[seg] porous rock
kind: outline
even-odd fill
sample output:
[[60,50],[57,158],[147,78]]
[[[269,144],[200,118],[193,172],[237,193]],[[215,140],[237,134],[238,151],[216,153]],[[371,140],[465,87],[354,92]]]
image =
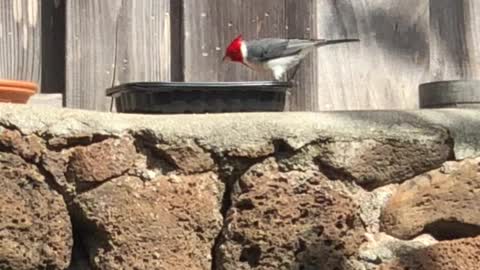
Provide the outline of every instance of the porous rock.
[[43,157],[41,161],[41,166],[52,176],[53,180],[59,189],[61,193],[65,195],[70,198],[76,194],[76,182],[69,182],[74,180],[70,179],[67,179],[67,170],[71,153],[72,152],[67,150],[65,151],[56,152],[52,151],[48,152],[48,154]]
[[379,267],[379,270],[403,270],[407,269],[424,270],[473,270],[478,269],[478,265],[480,256],[480,237],[468,238],[457,240],[447,241],[443,241],[435,245],[419,250],[412,252],[404,257],[385,264]]
[[83,146],[76,147],[71,154],[67,170],[67,174],[71,180],[69,181],[77,184],[77,189],[80,185],[84,185],[98,184],[121,175],[127,171],[133,166],[136,154],[136,149],[131,140],[126,138],[120,139],[115,139],[111,138],[104,141],[83,147]]
[[393,184],[378,188],[370,192],[366,191],[363,189],[359,188],[351,195],[354,200],[359,206],[360,217],[369,233],[375,234],[380,232],[380,218],[382,210],[385,206],[389,199],[395,192],[398,186],[397,184]]
[[160,177],[148,182],[142,182],[139,178],[128,176],[117,178],[105,183],[101,186],[77,196],[74,201],[75,209],[73,213],[77,224],[82,232],[83,244],[88,252],[93,266],[98,269],[209,269],[211,265],[211,249],[214,244],[214,240],[219,233],[222,223],[219,182],[216,175],[212,173],[184,176]]
[[461,162],[448,162],[441,168],[416,177],[400,186],[395,194],[391,197],[382,213],[381,222],[381,229],[393,236],[403,239],[409,239],[423,232],[429,233],[440,239],[452,239],[480,235],[480,179],[480,158],[465,160]]
[[73,243],[71,225],[66,206],[61,196],[48,186],[43,175],[33,165],[29,164],[16,155],[0,152],[0,269],[14,269],[18,270],[29,269],[65,269],[70,262],[71,250]]
[[38,162],[41,156],[44,149],[41,139],[34,135],[23,136],[19,131],[8,129],[3,129],[0,133],[0,145],[11,152],[16,154],[26,160]]
[[378,233],[376,234],[368,234],[367,236],[368,242],[364,243],[360,248],[359,255],[358,257],[364,264],[368,270],[376,270],[379,264],[391,261],[395,259],[407,256],[413,252],[428,247],[437,243],[438,241],[428,234],[421,235],[411,240],[403,240],[397,239],[384,233]]
[[168,144],[164,143],[158,144],[156,146],[170,162],[174,164],[178,169],[184,173],[190,174],[195,173],[200,173],[210,171],[214,169],[215,165],[214,161],[209,153],[204,150],[195,143],[191,141],[181,141],[183,142],[170,143]]
[[226,217],[222,242],[217,251],[217,269],[345,269],[349,257],[355,255],[360,245],[364,240],[364,231],[356,211],[357,207],[351,199],[327,187],[323,182],[328,180],[322,175],[314,171],[304,172],[293,171],[287,172],[280,172],[277,164],[273,158],[269,158],[265,162],[254,166],[242,176],[237,189],[233,194],[233,204]]
[[407,138],[401,139],[388,138],[374,139],[338,140],[326,143],[322,148],[316,160],[322,171],[331,178],[352,180],[364,187],[371,189],[393,183],[399,183],[421,173],[437,168],[451,156],[452,152],[451,142],[446,134],[438,133],[438,135],[423,140]]

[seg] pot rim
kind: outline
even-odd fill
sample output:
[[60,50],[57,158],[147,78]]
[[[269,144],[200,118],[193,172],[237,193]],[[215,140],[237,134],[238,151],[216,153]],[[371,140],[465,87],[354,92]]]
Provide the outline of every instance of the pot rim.
[[8,80],[0,79],[0,87],[16,88],[21,89],[28,89],[36,92],[38,90],[38,86],[36,83],[28,81],[20,80]]
[[37,91],[38,90],[24,88],[16,87],[10,87],[4,86],[0,84],[0,93],[13,92],[21,94],[25,94],[32,95],[36,93]]

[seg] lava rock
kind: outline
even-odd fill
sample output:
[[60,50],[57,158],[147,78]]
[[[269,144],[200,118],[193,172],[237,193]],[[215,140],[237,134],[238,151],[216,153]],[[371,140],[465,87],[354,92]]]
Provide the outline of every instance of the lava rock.
[[242,176],[237,189],[233,194],[233,204],[227,215],[224,228],[222,243],[217,251],[218,257],[217,269],[344,269],[348,258],[355,255],[360,245],[364,240],[363,236],[365,232],[357,212],[357,207],[351,199],[329,188],[323,182],[328,181],[326,177],[316,172],[300,172],[296,171],[280,172],[277,164],[273,158],[269,158],[265,162],[254,166]]
[[382,213],[381,220],[382,231],[401,239],[409,239],[423,232],[429,233],[438,239],[453,239],[480,235],[480,179],[480,158],[465,160],[461,162],[447,162],[442,168],[414,178],[400,186],[395,194],[391,197]]
[[37,269],[64,269],[69,265],[73,243],[71,222],[63,197],[50,188],[44,177],[37,168],[16,155],[0,152],[0,258],[0,269],[14,269],[18,270]]
[[90,191],[78,195],[73,201],[74,207],[73,214],[86,250],[95,269],[209,269],[212,262],[211,250],[222,225],[221,207],[219,181],[214,173],[206,173],[189,176],[163,176],[148,182],[144,182],[136,177],[127,176],[114,179]]
[[378,268],[380,270],[402,270],[406,269],[425,270],[471,270],[478,269],[478,265],[480,256],[480,237],[476,237],[474,238],[468,238],[450,241],[443,241],[435,245],[413,252],[408,255],[389,263],[384,264]]
[[70,156],[67,172],[67,176],[70,182],[76,183],[78,189],[98,184],[119,176],[130,169],[134,165],[136,150],[131,139],[123,138],[125,139],[108,139],[104,141],[86,146],[79,146],[74,149]]

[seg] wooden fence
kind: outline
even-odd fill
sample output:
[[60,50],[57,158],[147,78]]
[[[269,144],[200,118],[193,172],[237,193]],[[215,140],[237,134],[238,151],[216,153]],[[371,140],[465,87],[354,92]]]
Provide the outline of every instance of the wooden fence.
[[361,42],[321,48],[304,61],[297,75],[297,85],[289,98],[288,110],[316,111],[321,110],[385,109],[413,109],[418,107],[418,84],[433,80],[462,79],[479,79],[480,72],[480,20],[476,14],[480,14],[480,1],[474,0],[275,0],[1,0],[0,5],[0,78],[33,80],[40,83],[44,93],[64,93],[64,106],[84,109],[107,110],[109,101],[104,90],[112,85],[134,81],[222,81],[270,79],[256,74],[240,65],[220,63],[225,47],[239,32],[249,39],[272,36],[295,38],[360,38]]

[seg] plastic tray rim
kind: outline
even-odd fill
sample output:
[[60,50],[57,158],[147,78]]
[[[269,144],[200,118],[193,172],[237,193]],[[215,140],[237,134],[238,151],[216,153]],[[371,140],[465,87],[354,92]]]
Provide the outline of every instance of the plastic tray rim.
[[270,91],[285,91],[293,86],[291,82],[269,81],[233,81],[231,82],[132,82],[126,83],[109,88],[105,91],[107,96],[111,96],[122,92],[134,90],[137,91],[149,91],[153,92],[162,91],[182,91],[201,90],[205,91],[214,90],[218,91],[219,90],[227,91],[245,89],[243,90]]

